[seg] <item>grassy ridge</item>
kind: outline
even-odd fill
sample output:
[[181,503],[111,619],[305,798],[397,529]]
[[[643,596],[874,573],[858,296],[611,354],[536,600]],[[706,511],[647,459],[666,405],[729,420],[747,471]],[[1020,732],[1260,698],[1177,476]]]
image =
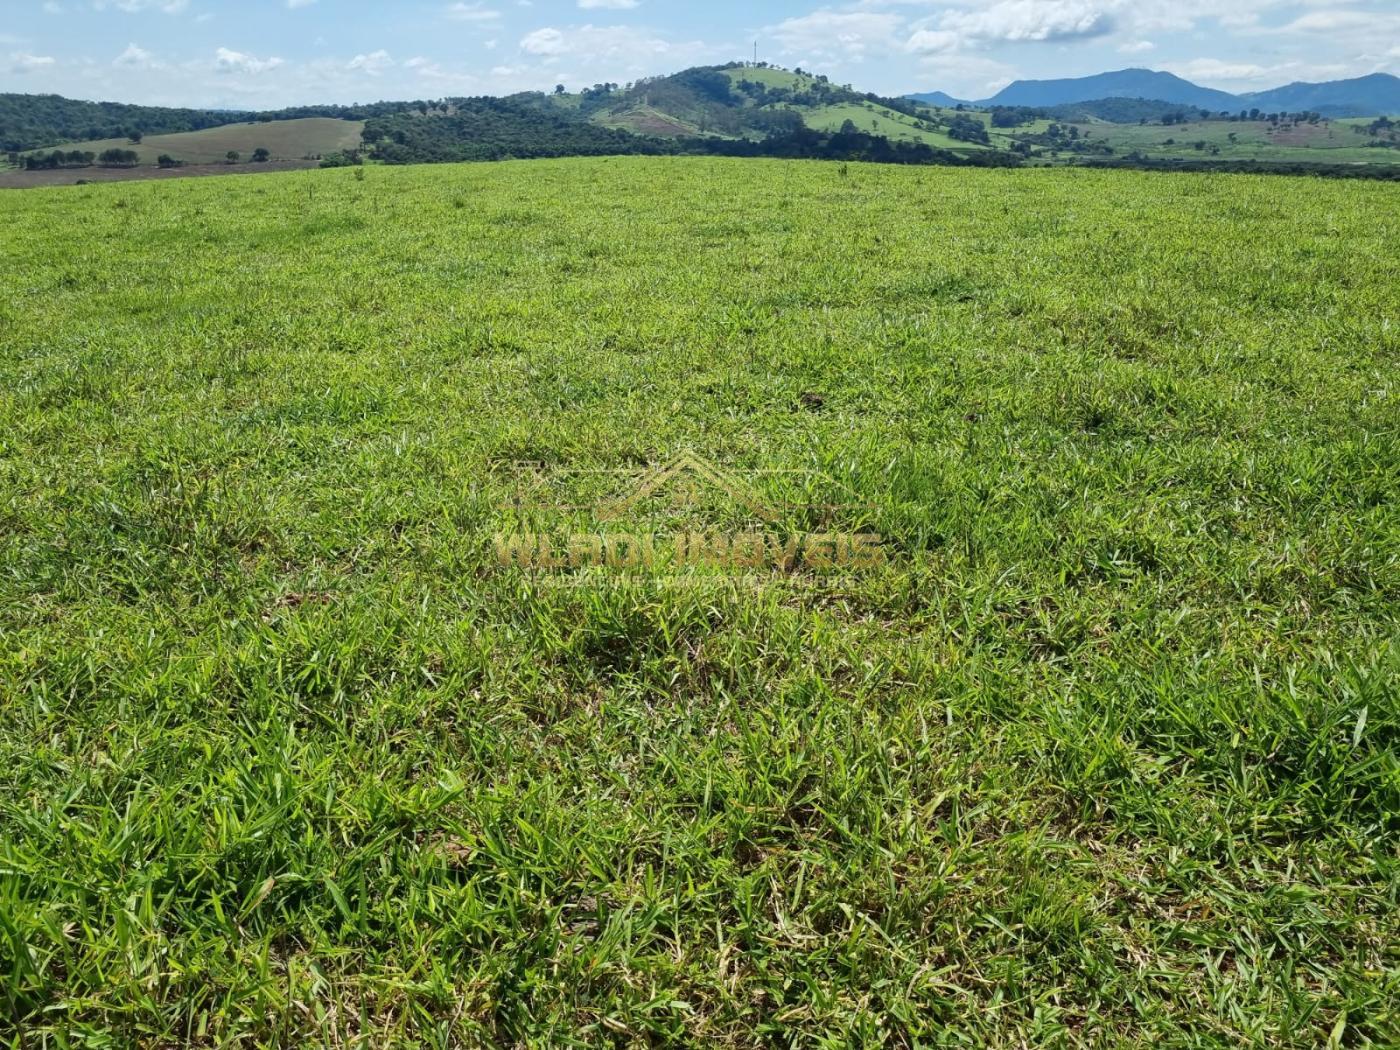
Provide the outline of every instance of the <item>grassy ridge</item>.
[[888,137],[892,140],[922,142],[939,149],[964,150],[982,150],[983,146],[953,139],[943,132],[924,130],[908,116],[878,105],[866,102],[861,104],[850,103],[821,107],[804,111],[804,121],[809,127],[825,131],[838,131],[848,119],[855,124],[859,130]]
[[[0,1029],[154,1045],[205,1041],[577,1045],[1325,1045],[1400,1042],[1398,933],[1400,530],[1394,186],[1081,170],[987,171],[636,158],[320,172],[0,195],[0,818]],[[603,468],[663,460],[688,447],[730,467],[815,469],[814,503],[851,488],[871,507],[805,523],[879,530],[897,561],[838,593],[648,584],[545,589],[494,567],[489,541],[519,489],[507,463]]]

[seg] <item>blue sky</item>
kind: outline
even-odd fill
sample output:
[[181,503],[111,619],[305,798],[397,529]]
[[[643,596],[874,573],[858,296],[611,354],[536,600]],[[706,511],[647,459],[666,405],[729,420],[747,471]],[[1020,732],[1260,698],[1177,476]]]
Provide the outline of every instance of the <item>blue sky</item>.
[[1400,73],[1400,0],[852,0],[848,3],[627,0],[211,0],[0,0],[0,90],[155,104],[264,108],[295,104],[441,97],[627,81],[693,66],[750,57],[755,39],[764,60],[826,73],[837,81],[888,94],[940,89],[965,97],[985,97],[1014,78],[1082,75],[1131,65],[1165,69],[1225,90],[1255,90],[1297,80],[1335,79],[1378,71]]

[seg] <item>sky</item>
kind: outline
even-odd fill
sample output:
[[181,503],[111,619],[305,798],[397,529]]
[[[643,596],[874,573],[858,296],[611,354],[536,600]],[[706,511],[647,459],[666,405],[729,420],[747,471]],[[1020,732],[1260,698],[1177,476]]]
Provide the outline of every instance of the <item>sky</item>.
[[1240,93],[1300,80],[1338,79],[1380,71],[1400,74],[1400,0],[858,0],[824,5],[791,0],[395,0],[0,0],[0,91],[162,105],[257,109],[316,103],[425,99],[619,83],[699,65],[752,58],[756,41],[760,60],[826,74],[837,82],[888,95],[939,90],[964,98],[986,98],[1013,79],[1079,76],[1132,66],[1167,70],[1208,86]]

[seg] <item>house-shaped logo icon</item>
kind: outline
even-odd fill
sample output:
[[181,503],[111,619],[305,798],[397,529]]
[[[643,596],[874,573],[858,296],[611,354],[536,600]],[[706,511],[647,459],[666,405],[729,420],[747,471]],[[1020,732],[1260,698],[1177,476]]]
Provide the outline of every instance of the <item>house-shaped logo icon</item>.
[[685,452],[663,466],[652,469],[643,475],[629,494],[597,508],[596,517],[605,521],[622,519],[639,512],[650,500],[663,498],[678,506],[695,506],[704,502],[706,490],[722,493],[756,517],[769,522],[778,522],[782,517],[781,508],[767,501],[749,485],[716,467],[692,452]]

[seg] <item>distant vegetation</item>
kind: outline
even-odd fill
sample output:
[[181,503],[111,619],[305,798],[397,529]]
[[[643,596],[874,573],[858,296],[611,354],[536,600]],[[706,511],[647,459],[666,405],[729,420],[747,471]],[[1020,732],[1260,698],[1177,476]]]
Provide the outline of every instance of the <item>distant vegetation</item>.
[[66,168],[79,168],[91,166],[95,162],[96,154],[90,151],[73,150],[69,151],[55,150],[50,153],[29,155],[23,158],[23,167],[27,170],[52,170]]
[[78,101],[55,95],[0,94],[0,152],[21,152],[52,145],[116,138],[129,138],[138,143],[143,136],[189,132],[254,121],[266,123],[313,117],[329,117],[353,122],[428,105],[420,102],[385,102],[356,106],[304,106],[260,113],[154,107],[105,102]]
[[127,137],[133,133],[156,134],[199,130],[247,119],[249,115],[205,110],[152,107],[103,102],[99,103],[72,100],[55,95],[30,95],[0,94],[0,150],[15,152],[61,143]]
[[[1287,111],[1251,106],[1221,109],[1169,100],[1115,97],[1045,106],[1005,103],[982,108],[865,93],[800,69],[733,63],[619,84],[602,82],[571,93],[561,84],[548,93],[343,106],[304,106],[257,114],[179,110],[74,102],[53,96],[0,96],[0,136],[12,143],[103,131],[110,136],[67,143],[68,149],[32,153],[11,149],[11,163],[35,172],[97,164],[159,167],[230,162],[292,159],[334,167],[372,161],[401,164],[629,154],[806,157],[892,163],[1003,166],[1104,162],[1175,169],[1185,163],[1218,162],[1217,170],[1276,170],[1351,174],[1397,162],[1395,124],[1387,117],[1364,123],[1333,121],[1317,109]],[[1238,101],[1221,93],[1204,93],[1176,77],[1131,75],[1094,78],[1089,83],[1123,87],[1150,85],[1214,103]],[[1042,95],[1087,90],[1083,82],[1051,82]],[[1003,93],[1004,97],[1031,97],[1034,84]]]
[[[1020,161],[1012,156],[967,156],[917,143],[897,141],[848,126],[831,133],[805,127],[797,113],[773,123],[771,132],[760,138],[729,138],[697,135],[663,139],[600,126],[539,104],[539,100],[519,97],[513,99],[481,98],[455,101],[452,115],[425,120],[408,113],[367,121],[363,140],[377,159],[393,164],[602,155],[679,155],[758,156],[869,161],[910,164],[964,164],[1013,166]],[[987,138],[984,127],[966,119],[964,131],[970,141]],[[322,166],[335,164],[329,157]]]
[[427,120],[407,112],[368,120],[363,133],[363,141],[382,160],[394,164],[521,158],[667,152],[661,143],[512,100],[495,98],[479,98],[457,101],[452,114]]
[[68,151],[55,150],[48,154],[27,155],[23,160],[23,168],[33,171],[91,167],[95,164],[104,167],[134,167],[140,163],[140,155],[133,150],[112,148],[97,154],[91,151],[72,150]]
[[1183,106],[1178,103],[1140,99],[1110,98],[1085,102],[1071,103],[1035,110],[1053,119],[1086,122],[1095,120],[1122,124],[1160,121],[1165,117],[1183,112]]
[[949,119],[947,126],[947,132],[950,138],[961,141],[987,144],[991,142],[986,124],[979,120],[964,114],[959,114]]

